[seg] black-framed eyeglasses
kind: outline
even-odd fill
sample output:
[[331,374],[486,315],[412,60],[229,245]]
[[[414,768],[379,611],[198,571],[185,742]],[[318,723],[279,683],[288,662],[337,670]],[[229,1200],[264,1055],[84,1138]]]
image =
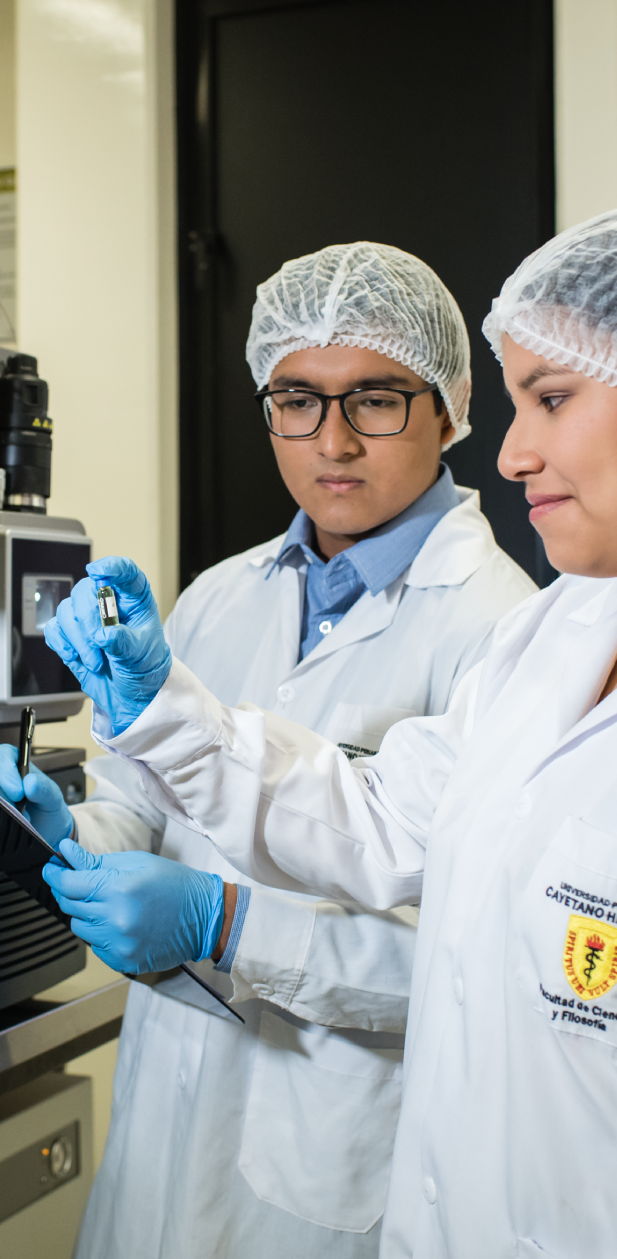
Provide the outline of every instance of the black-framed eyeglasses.
[[356,432],[369,436],[395,435],[404,431],[408,422],[411,402],[415,397],[431,392],[439,392],[439,385],[433,384],[415,391],[383,387],[351,390],[337,395],[325,395],[312,390],[294,389],[257,391],[255,398],[271,433],[289,439],[296,439],[314,435],[325,421],[329,402],[334,400],[339,401],[346,420]]

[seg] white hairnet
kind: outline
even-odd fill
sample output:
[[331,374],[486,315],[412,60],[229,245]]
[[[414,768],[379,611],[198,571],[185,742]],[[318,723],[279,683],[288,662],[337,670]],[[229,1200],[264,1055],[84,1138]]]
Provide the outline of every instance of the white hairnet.
[[333,344],[371,348],[412,369],[428,383],[438,385],[456,433],[449,445],[467,436],[471,430],[467,420],[471,384],[468,334],[459,306],[435,273],[423,261],[394,247],[364,242],[336,245],[285,263],[277,274],[259,285],[245,354],[258,388],[264,388],[277,364],[289,354],[303,349]]
[[483,330],[500,362],[502,336],[505,331],[519,344],[535,353],[612,386],[617,386],[617,211],[610,211],[561,233],[528,257],[506,281],[483,325]]

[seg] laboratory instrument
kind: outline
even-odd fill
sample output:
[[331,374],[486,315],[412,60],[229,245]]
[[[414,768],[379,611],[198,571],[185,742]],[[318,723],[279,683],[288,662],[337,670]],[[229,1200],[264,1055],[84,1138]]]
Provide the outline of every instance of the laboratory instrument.
[[90,542],[80,521],[47,516],[46,507],[50,492],[52,422],[48,415],[48,385],[38,375],[35,357],[0,348],[0,474],[0,530],[0,727],[19,724],[22,706],[36,703],[38,721],[60,720],[79,712],[85,700],[75,679],[45,644],[44,625],[53,616],[60,601],[68,597],[77,581],[83,576],[91,551]]
[[[85,700],[76,679],[45,643],[44,626],[84,574],[91,552],[90,540],[79,520],[46,515],[50,486],[53,423],[48,414],[48,383],[39,377],[36,357],[0,347],[0,741],[18,746],[22,709],[36,707],[38,723],[63,720],[79,712]],[[85,946],[7,875],[0,872],[0,1009],[61,980],[85,966]],[[68,805],[85,799],[85,782],[82,768],[83,748],[33,748],[29,766],[37,766],[58,784]]]

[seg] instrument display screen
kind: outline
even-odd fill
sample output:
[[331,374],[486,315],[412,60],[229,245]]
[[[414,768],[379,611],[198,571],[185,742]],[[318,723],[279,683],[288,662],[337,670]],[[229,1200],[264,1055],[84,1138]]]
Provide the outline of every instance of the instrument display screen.
[[22,635],[26,637],[43,636],[46,623],[55,615],[59,603],[69,596],[74,583],[71,575],[42,575],[25,573],[22,577]]
[[55,614],[60,602],[70,596],[72,589],[86,574],[85,567],[90,558],[90,545],[77,535],[75,543],[55,538],[15,537],[11,539],[9,595],[11,613],[10,670],[11,681],[10,698],[30,697],[35,705],[38,696],[65,695],[80,691],[79,682],[57,654],[47,646],[44,635],[45,626]]

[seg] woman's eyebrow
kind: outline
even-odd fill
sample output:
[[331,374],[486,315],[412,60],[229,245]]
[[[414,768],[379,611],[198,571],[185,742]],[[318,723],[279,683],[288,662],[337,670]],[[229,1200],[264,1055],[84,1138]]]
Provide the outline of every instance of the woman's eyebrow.
[[552,376],[562,376],[571,373],[572,369],[567,367],[561,367],[555,368],[548,365],[539,365],[535,370],[517,384],[521,390],[528,390],[535,383],[543,377]]

